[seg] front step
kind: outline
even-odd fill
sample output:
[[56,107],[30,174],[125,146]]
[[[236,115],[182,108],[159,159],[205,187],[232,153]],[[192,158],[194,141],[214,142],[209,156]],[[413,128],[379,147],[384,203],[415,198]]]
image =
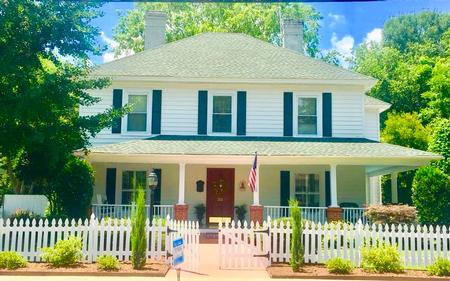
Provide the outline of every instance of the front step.
[[199,242],[201,244],[217,244],[218,242],[218,230],[216,229],[200,229],[200,233]]

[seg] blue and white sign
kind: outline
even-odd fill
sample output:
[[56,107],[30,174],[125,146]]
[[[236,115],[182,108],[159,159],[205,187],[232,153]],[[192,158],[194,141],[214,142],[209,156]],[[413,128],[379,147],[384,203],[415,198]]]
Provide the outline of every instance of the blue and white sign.
[[183,238],[177,238],[173,240],[173,266],[179,265],[180,264],[184,262],[184,252],[183,254],[184,248],[184,243]]

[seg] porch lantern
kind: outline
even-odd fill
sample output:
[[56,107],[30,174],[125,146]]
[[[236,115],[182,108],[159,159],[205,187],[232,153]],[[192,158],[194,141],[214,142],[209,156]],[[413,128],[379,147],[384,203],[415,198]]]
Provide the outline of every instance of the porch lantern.
[[149,210],[149,217],[150,225],[152,225],[153,215],[152,196],[153,190],[157,187],[158,183],[158,177],[154,170],[152,168],[152,171],[148,174],[147,178],[147,182],[149,190],[149,197],[150,201]]

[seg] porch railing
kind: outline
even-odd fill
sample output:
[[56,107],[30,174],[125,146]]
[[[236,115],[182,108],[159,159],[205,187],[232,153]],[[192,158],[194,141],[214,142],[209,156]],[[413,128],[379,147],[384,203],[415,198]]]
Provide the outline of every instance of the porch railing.
[[[131,217],[132,211],[134,207],[133,205],[125,204],[92,204],[92,212],[96,217],[100,219],[105,217],[116,218],[127,218]],[[173,205],[153,205],[153,217],[159,217],[164,218],[168,215],[173,219]],[[148,216],[150,213],[150,205],[146,205],[145,208]]]
[[[302,218],[311,221],[324,223],[326,220],[326,207],[300,207],[302,216]],[[270,216],[271,219],[276,219],[284,217],[290,217],[290,207],[286,206],[264,206],[264,218]]]
[[369,221],[367,217],[365,215],[365,210],[364,208],[346,207],[341,209],[343,209],[343,214],[342,214],[344,222],[345,221],[351,223],[357,223],[359,219],[364,224],[369,223]]

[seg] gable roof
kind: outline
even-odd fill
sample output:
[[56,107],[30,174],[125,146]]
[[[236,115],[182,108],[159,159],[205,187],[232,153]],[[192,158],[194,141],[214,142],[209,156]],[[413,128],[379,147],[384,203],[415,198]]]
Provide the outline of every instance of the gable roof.
[[366,95],[365,98],[364,103],[366,108],[373,108],[378,109],[380,113],[390,108],[391,106],[391,104],[383,101],[379,99]]
[[170,43],[101,65],[94,70],[93,75],[102,76],[138,77],[171,78],[207,78],[230,79],[276,79],[329,80],[341,80],[371,85],[376,81],[374,78],[353,72],[298,53],[243,34],[233,33],[204,33]]

